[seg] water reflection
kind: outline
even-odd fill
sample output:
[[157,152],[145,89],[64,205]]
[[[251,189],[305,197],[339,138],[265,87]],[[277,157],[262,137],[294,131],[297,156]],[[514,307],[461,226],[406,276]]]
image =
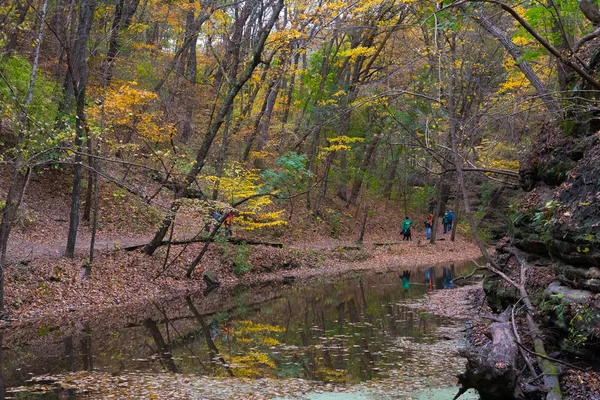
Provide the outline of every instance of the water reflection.
[[453,279],[452,269],[450,268],[443,267],[443,288],[446,289],[451,289],[453,285],[452,279]]
[[410,289],[410,271],[404,271],[401,277],[402,282],[402,286],[405,291],[408,291],[406,290]]
[[21,385],[29,372],[34,375],[91,369],[117,374],[128,371],[173,372],[202,375],[248,377],[296,377],[329,382],[357,382],[389,377],[399,366],[421,360],[423,346],[437,342],[437,327],[449,322],[428,313],[415,299],[421,298],[427,291],[451,287],[451,277],[465,273],[469,266],[451,266],[412,271],[357,275],[352,278],[303,286],[297,285],[283,292],[277,299],[248,306],[246,293],[240,292],[235,306],[218,313],[203,315],[198,311],[205,298],[188,296],[179,300],[178,308],[155,304],[155,316],[136,323],[129,322],[126,327],[108,332],[82,323],[77,334],[62,338],[48,334],[42,335],[40,342],[8,350],[5,359],[0,355],[8,386]]

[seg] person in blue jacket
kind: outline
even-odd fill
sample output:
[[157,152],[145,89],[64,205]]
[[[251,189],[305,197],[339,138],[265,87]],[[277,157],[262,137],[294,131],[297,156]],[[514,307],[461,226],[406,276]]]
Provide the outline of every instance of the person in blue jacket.
[[448,218],[448,231],[451,231],[453,227],[453,222],[455,218],[454,214],[452,210],[449,210],[447,214]]

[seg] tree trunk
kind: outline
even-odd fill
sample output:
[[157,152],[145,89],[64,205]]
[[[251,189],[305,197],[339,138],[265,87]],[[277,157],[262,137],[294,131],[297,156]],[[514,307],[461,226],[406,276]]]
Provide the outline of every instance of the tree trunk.
[[[75,250],[77,233],[79,224],[79,209],[80,203],[81,181],[81,156],[75,155],[75,161],[72,185],[71,204],[70,213],[69,228],[66,248],[64,256],[73,259]],[[75,141],[75,148],[78,152],[81,147],[81,141],[78,136]],[[76,124],[80,124],[79,120]]]
[[[194,10],[189,10],[187,14],[186,29],[186,36],[193,35],[189,45],[187,65],[188,77],[190,86],[189,90],[191,94],[188,98],[185,107],[186,111],[182,129],[182,142],[187,143],[190,139],[192,128],[193,112],[195,104],[193,100],[196,96],[195,90],[197,82],[197,56],[196,52],[198,37],[198,30],[195,25]],[[190,0],[190,6],[192,6],[195,0]]]
[[595,27],[600,26],[600,11],[597,4],[592,0],[582,0],[577,2],[580,9],[587,19],[592,22]]
[[461,216],[461,203],[459,200],[457,203],[455,219],[453,223],[452,228],[451,241],[454,242],[455,240],[456,233],[458,224],[460,220]]
[[[254,142],[259,134],[262,124],[263,117],[267,114],[267,112],[272,95],[278,82],[278,78],[274,77],[271,81],[266,91],[266,94],[262,104],[261,109],[255,120],[254,126],[252,131],[250,135],[246,138],[246,143],[242,157],[242,162],[247,162]],[[274,104],[274,100],[272,103]]]
[[337,185],[337,197],[344,201],[348,201],[347,192],[347,181],[346,177],[347,171],[347,157],[346,150],[342,150],[340,153],[340,178]]
[[360,234],[359,238],[357,242],[360,245],[358,246],[362,246],[364,240],[364,236],[365,232],[367,219],[368,215],[368,211],[365,207],[363,220],[362,222]]
[[326,158],[324,175],[320,190],[317,196],[314,207],[313,212],[318,215],[320,210],[321,203],[325,199],[327,191],[328,181],[331,166],[335,157],[335,152],[330,152]]
[[[99,168],[97,160],[94,164],[94,168],[95,170],[92,176],[93,189],[93,200],[94,208],[92,220],[91,238],[90,242],[89,257],[90,268],[93,263],[94,259],[95,249],[95,242],[97,230],[99,207],[98,198],[99,200],[99,189],[98,174],[97,169]],[[86,271],[86,276],[90,276],[91,270],[90,272],[88,268]]]
[[76,90],[76,135],[74,145],[76,151],[74,168],[69,229],[66,249],[64,255],[73,259],[74,256],[79,219],[80,194],[81,190],[81,154],[82,140],[86,133],[85,124],[85,101],[87,81],[87,71],[86,67],[87,61],[87,43],[93,20],[95,9],[97,4],[97,0],[82,0],[80,4],[79,19],[77,30],[77,34],[70,62],[73,75],[73,86]]
[[[516,64],[531,84],[535,89],[548,110],[552,115],[556,115],[559,110],[552,97],[549,93],[546,87],[537,74],[533,70],[527,61],[523,57],[520,51],[510,38],[506,35],[485,16],[480,13],[471,16],[480,24],[480,25],[501,43],[515,61]],[[462,10],[466,9],[465,5],[461,5]]]
[[88,173],[86,193],[86,197],[84,211],[82,218],[85,222],[89,223],[90,219],[93,193],[94,189],[92,184],[94,177],[93,167],[94,165],[94,159],[92,155],[92,139],[88,135],[87,142],[87,151],[89,152],[88,161]]
[[20,31],[19,27],[22,27],[27,15],[27,13],[30,7],[30,3],[28,0],[24,0],[18,4],[17,10],[18,16],[15,22],[16,29],[11,32],[7,35],[10,39],[8,44],[6,48],[6,56],[10,56],[17,46],[18,42],[19,35],[18,34]]
[[[2,215],[2,220],[0,224],[0,316],[4,314],[4,270],[7,265],[7,251],[9,238],[12,227],[17,218],[19,206],[24,193],[30,169],[24,177],[20,171],[20,159],[15,165],[11,184],[9,190]],[[21,152],[18,153],[20,158]]]
[[[269,138],[269,129],[273,113],[273,110],[279,93],[280,87],[280,79],[278,81],[268,97],[267,102],[267,106],[264,117],[263,117],[258,130],[258,140],[256,148],[257,152],[261,152],[266,146]],[[259,169],[264,169],[264,158],[261,157],[255,160],[255,167]]]
[[138,7],[140,0],[118,0],[116,6],[112,26],[110,33],[109,46],[105,60],[106,66],[104,70],[105,72],[105,80],[107,87],[112,80],[113,76],[114,62],[119,51],[118,42],[120,32],[126,30],[130,25],[133,17]]
[[359,168],[358,175],[355,179],[352,185],[350,196],[348,200],[349,204],[355,204],[364,180],[364,178],[372,163],[374,154],[377,146],[381,137],[381,133],[375,133],[368,146],[367,147],[364,157]]
[[439,180],[437,186],[437,199],[434,212],[434,216],[432,230],[430,240],[430,244],[435,244],[438,229],[439,221],[439,216],[442,210],[442,188],[444,184],[446,172],[445,173],[445,169],[440,175]]
[[297,52],[294,57],[293,66],[291,70],[291,75],[289,84],[287,90],[286,102],[282,120],[282,123],[285,124],[288,122],[290,110],[293,98],[295,86],[296,73],[298,66],[299,61],[300,53]]
[[219,179],[222,177],[227,157],[227,151],[229,144],[229,129],[231,121],[231,112],[229,112],[226,117],[219,153],[215,170],[215,175],[218,179],[216,180],[212,195],[212,200],[217,200],[219,191]]
[[396,157],[392,151],[392,160],[388,164],[386,168],[386,174],[385,172],[386,180],[382,192],[384,197],[389,200],[391,197],[392,190],[394,182],[397,172],[397,168],[400,160],[400,156]]
[[73,338],[72,336],[68,336],[63,339],[64,352],[66,364],[66,370],[70,372],[76,371],[75,370],[75,362],[73,346]]

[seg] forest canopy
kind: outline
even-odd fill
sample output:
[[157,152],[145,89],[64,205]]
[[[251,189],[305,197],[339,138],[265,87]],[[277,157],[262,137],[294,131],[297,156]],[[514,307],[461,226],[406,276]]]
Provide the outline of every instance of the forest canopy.
[[[516,186],[520,156],[543,126],[560,124],[567,134],[593,120],[598,59],[593,46],[600,31],[600,13],[594,2],[504,2],[495,0],[442,2],[383,0],[368,1],[258,0],[227,2],[216,0],[187,1],[125,0],[108,1],[14,0],[1,5],[0,116],[2,163],[12,172],[12,185],[3,208],[0,242],[4,261],[7,239],[30,174],[41,168],[52,167],[73,171],[73,184],[69,234],[65,255],[72,257],[78,231],[80,196],[92,198],[94,182],[106,179],[151,204],[156,195],[144,182],[160,182],[160,190],[172,191],[174,198],[145,253],[152,254],[171,226],[184,197],[224,202],[232,207],[241,206],[242,225],[250,229],[281,224],[280,211],[269,206],[273,200],[304,194],[310,213],[321,216],[324,199],[330,195],[355,205],[363,193],[401,200],[405,212],[416,187],[441,187],[448,175],[465,173]],[[89,220],[91,201],[87,201],[83,219]],[[85,175],[90,183],[83,189],[81,181]]]

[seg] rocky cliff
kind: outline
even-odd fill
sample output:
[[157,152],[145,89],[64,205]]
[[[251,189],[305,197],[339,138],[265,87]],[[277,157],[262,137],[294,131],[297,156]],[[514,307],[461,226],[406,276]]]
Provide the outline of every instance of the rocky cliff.
[[[584,351],[600,346],[600,132],[591,132],[588,122],[588,129],[574,128],[567,135],[565,126],[545,126],[542,130],[530,152],[522,163],[520,174],[523,193],[513,205],[511,216],[512,227],[510,237],[498,242],[496,258],[506,273],[515,275],[519,261],[515,253],[521,254],[530,266],[528,279],[530,296],[536,300],[540,314],[554,330],[555,341],[565,350],[595,358],[594,352]],[[500,310],[519,299],[516,291],[498,278],[491,278],[486,281],[485,288],[493,307]]]

